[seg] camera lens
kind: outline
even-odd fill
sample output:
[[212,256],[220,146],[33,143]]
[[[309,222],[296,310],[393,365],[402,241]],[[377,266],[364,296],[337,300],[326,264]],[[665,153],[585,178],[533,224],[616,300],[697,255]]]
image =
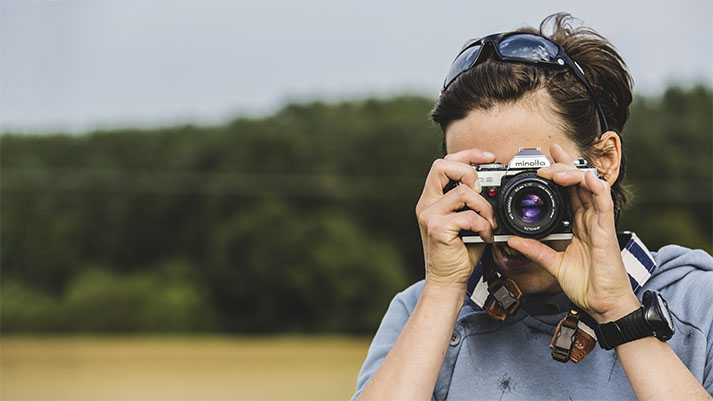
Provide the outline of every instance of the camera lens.
[[499,220],[505,223],[507,229],[514,234],[531,238],[540,238],[550,234],[561,220],[564,207],[564,203],[557,186],[551,181],[543,179],[537,176],[536,172],[530,171],[513,176],[503,187],[502,195],[498,203]]
[[541,220],[546,214],[546,207],[542,197],[535,193],[524,193],[515,200],[515,211],[520,219],[527,223],[534,223]]

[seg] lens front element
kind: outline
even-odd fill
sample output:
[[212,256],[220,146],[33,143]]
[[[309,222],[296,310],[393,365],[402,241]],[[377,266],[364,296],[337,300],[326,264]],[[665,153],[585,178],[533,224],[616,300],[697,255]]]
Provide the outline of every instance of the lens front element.
[[532,238],[541,238],[551,233],[561,220],[564,204],[555,183],[537,176],[535,172],[526,172],[515,176],[504,186],[498,207],[500,218],[510,231],[517,235]]
[[534,223],[539,221],[546,215],[545,204],[541,196],[536,193],[528,193],[523,191],[515,202],[514,206],[517,217],[527,223]]

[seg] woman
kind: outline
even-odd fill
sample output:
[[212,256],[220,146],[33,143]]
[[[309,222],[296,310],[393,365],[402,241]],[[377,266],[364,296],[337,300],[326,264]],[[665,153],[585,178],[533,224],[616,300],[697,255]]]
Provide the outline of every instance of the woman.
[[[433,163],[416,209],[425,255],[425,279],[395,296],[373,341],[358,379],[356,399],[603,399],[607,398],[670,399],[709,399],[713,388],[713,316],[710,299],[713,288],[713,260],[706,253],[669,245],[656,253],[640,252],[635,237],[620,243],[614,223],[627,198],[622,182],[625,166],[621,133],[628,116],[632,82],[622,58],[608,41],[588,28],[570,28],[570,15],[556,14],[544,20],[539,31],[530,28],[469,42],[454,62],[431,117],[443,128],[445,157]],[[494,232],[501,223],[482,189],[475,166],[497,162],[505,165],[524,148],[538,148],[554,163],[536,171],[539,177],[567,188],[573,215],[571,240],[540,241],[513,236],[505,242],[495,241]],[[474,232],[485,243],[465,245],[461,233]],[[571,162],[580,158],[586,159],[598,174]],[[555,25],[551,36],[542,32],[550,21]],[[644,275],[635,272],[637,261],[645,267]],[[595,340],[612,351],[593,346]]]

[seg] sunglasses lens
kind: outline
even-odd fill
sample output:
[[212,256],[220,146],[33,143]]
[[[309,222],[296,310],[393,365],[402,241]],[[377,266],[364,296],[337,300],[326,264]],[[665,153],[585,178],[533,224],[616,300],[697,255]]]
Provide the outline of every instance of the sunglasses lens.
[[481,49],[481,45],[475,45],[475,46],[468,48],[460,54],[452,64],[448,74],[444,83],[444,88],[448,86],[455,78],[463,72],[470,68],[477,57]]
[[554,63],[558,52],[558,46],[546,39],[535,35],[527,34],[519,34],[510,36],[504,39],[499,43],[498,50],[503,57],[530,61],[538,61]]

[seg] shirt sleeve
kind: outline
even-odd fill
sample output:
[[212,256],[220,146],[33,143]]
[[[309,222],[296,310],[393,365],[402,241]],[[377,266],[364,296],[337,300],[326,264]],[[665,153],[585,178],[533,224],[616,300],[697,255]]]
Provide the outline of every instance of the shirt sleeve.
[[406,290],[396,295],[392,300],[370,345],[366,358],[357,377],[357,382],[356,391],[351,400],[356,399],[370,379],[379,368],[398,338],[410,315],[413,310],[422,290],[422,282],[419,282]]

